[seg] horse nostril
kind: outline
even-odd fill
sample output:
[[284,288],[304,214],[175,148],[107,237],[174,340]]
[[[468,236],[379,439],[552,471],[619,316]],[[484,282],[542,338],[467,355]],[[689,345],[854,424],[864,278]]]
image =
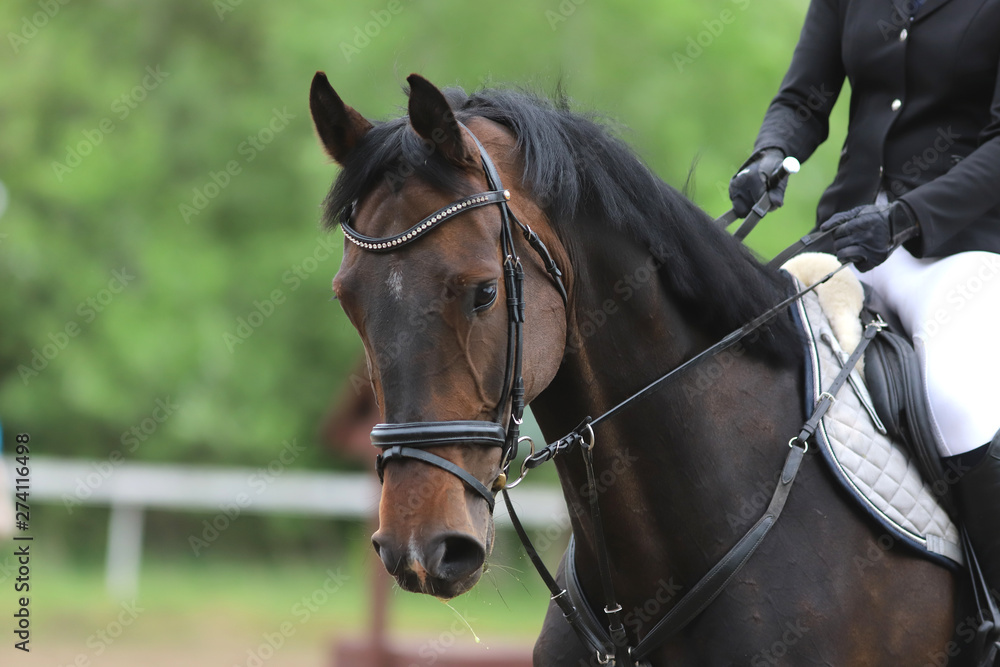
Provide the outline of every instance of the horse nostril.
[[404,564],[403,558],[393,552],[393,550],[388,545],[384,545],[380,542],[380,538],[377,534],[372,536],[372,544],[377,554],[382,561],[388,573],[393,576],[397,575]]
[[432,575],[443,579],[454,580],[459,580],[480,569],[485,561],[485,548],[475,539],[461,535],[452,534],[438,539],[428,551],[428,557],[427,569]]

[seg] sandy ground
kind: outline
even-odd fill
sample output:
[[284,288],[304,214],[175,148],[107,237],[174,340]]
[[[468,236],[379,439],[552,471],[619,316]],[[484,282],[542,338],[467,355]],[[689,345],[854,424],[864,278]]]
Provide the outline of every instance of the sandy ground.
[[[92,651],[81,651],[79,645],[52,645],[35,647],[28,655],[5,647],[0,654],[0,664],[13,667],[335,667],[336,642],[332,640],[325,645],[318,643],[312,646],[285,646],[271,653],[263,652],[253,656],[249,655],[246,648],[220,637],[218,643],[208,643],[197,646],[163,645],[112,646],[98,656]],[[511,664],[530,664],[530,645],[512,646],[499,643],[491,653],[466,641],[439,652],[429,650],[424,642],[402,642],[414,656],[401,661],[417,667],[450,661],[449,665],[464,661],[463,655],[497,659],[499,653],[510,656]]]
[[[230,667],[236,666],[245,667],[249,658],[245,653],[241,657],[239,648],[226,646],[221,641],[219,646],[202,646],[195,648],[186,648],[179,646],[166,646],[112,647],[99,657],[93,657],[91,653],[81,653],[78,646],[60,646],[39,647],[31,651],[28,657],[15,656],[9,663],[5,654],[2,664],[14,667],[75,667],[79,664],[83,667]],[[259,663],[268,667],[334,667],[330,651],[324,652],[320,646],[312,649],[290,647],[276,652],[268,661]]]

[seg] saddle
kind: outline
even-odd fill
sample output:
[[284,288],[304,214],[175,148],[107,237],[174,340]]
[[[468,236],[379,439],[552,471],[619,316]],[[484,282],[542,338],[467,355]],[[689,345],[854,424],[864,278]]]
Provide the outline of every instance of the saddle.
[[866,286],[862,317],[866,322],[878,316],[888,324],[872,341],[865,353],[864,377],[875,411],[890,438],[901,442],[913,456],[924,477],[945,509],[953,519],[957,518],[956,506],[941,463],[923,385],[923,379],[917,353],[895,314],[887,307],[879,295]]

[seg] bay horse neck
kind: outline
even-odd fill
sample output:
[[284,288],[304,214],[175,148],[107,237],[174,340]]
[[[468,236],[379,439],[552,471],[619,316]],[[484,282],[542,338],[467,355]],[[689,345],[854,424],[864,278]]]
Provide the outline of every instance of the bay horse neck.
[[[699,365],[598,427],[594,457],[605,530],[612,561],[625,575],[615,582],[624,603],[643,604],[662,575],[692,585],[738,538],[731,519],[746,512],[742,504],[776,476],[784,456],[783,445],[801,424],[801,379],[797,364],[775,364],[739,346]],[[586,415],[594,417],[716,341],[691,318],[690,310],[667,290],[658,273],[671,270],[639,243],[594,221],[575,221],[579,236],[601,233],[601,244],[567,241],[575,286],[566,354],[559,373],[531,407],[549,442],[569,431]],[[577,563],[585,589],[593,593],[591,601],[599,600],[593,532],[589,523],[587,478],[578,453],[555,459],[577,542]]]

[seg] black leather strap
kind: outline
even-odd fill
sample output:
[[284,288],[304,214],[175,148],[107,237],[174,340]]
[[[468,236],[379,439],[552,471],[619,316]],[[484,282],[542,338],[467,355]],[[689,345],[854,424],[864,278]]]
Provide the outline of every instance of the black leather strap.
[[458,444],[504,447],[505,441],[505,431],[499,423],[470,420],[451,421],[394,423],[390,424],[376,424],[371,433],[372,445],[384,450],[377,460],[377,470],[382,480],[384,463],[393,458],[413,458],[435,466],[452,473],[487,501],[492,512],[496,503],[492,490],[464,469],[440,456],[426,451],[422,448]]
[[786,459],[778,485],[764,514],[739,541],[642,639],[632,650],[632,655],[638,659],[644,658],[669,637],[683,628],[695,618],[721,593],[732,578],[748,561],[778,519],[784,507],[806,451],[805,447],[792,445]]
[[387,461],[393,458],[407,458],[419,460],[447,471],[458,477],[474,491],[484,498],[489,505],[490,513],[494,510],[495,500],[492,491],[470,473],[447,459],[422,449],[400,446],[394,446],[385,450],[378,458],[378,469],[381,479],[382,473],[382,468]]
[[977,667],[995,667],[1000,652],[1000,611],[990,592],[989,585],[982,571],[966,528],[963,526],[961,530],[962,536],[962,544],[978,613],[976,620],[978,624],[973,642],[973,658]]
[[600,656],[607,655],[611,649],[606,643],[603,628],[592,617],[589,608],[573,601],[568,591],[570,572],[575,577],[575,565],[571,562],[573,543],[572,533],[570,539],[570,547],[567,552],[566,568],[567,588],[560,588],[531,542],[514,508],[507,489],[503,489],[502,494],[515,531],[532,563],[550,592],[551,599],[560,609],[569,625],[583,645]]
[[800,442],[804,443],[814,434],[824,416],[835,400],[836,395],[845,383],[872,340],[886,324],[880,318],[871,321],[866,325],[861,339],[858,345],[844,363],[840,371],[831,384],[821,395],[811,415],[796,438]]
[[604,603],[604,611],[607,623],[608,633],[616,660],[616,667],[630,667],[634,664],[629,649],[629,643],[622,621],[622,608],[618,601],[615,593],[609,555],[599,503],[599,494],[594,471],[592,452],[593,443],[581,446],[588,481],[590,517],[594,535]]
[[[599,416],[590,421],[591,426],[595,426],[604,420],[609,418],[633,402],[642,398],[666,382],[707,358],[713,356],[734,345],[783,311],[787,307],[832,278],[837,273],[849,265],[844,264],[809,286],[788,297],[738,329],[732,332],[717,343],[699,353],[622,401]],[[546,449],[541,449],[534,457],[538,458],[546,455]],[[563,441],[559,440],[556,445]]]
[[546,271],[551,277],[565,305],[568,304],[568,296],[562,278],[562,273],[549,252],[547,248],[538,235],[528,226],[522,223],[511,211],[511,216],[515,223],[520,227],[525,238],[542,260]]
[[770,195],[770,191],[766,191],[762,197],[756,202],[743,222],[734,234],[734,237],[738,240],[743,241],[755,227],[759,222],[770,210],[772,206]]
[[[585,647],[596,653],[599,663],[608,664],[613,657],[615,667],[635,667],[629,651],[628,640],[621,618],[621,606],[616,602],[602,521],[597,498],[598,494],[591,453],[593,438],[587,439],[575,431],[587,471],[588,495],[590,499],[591,519],[599,551],[599,565],[605,602],[604,610],[609,624],[604,628],[594,619],[589,607],[576,603],[571,593],[571,588],[561,589],[533,546],[514,509],[506,489],[503,494],[514,528],[532,563],[551,593],[551,598],[559,607],[571,628]],[[576,578],[571,549],[568,553],[566,564],[567,587],[571,586],[570,577]],[[578,429],[589,428],[589,420],[585,420]]]
[[767,266],[771,268],[780,268],[785,262],[803,252],[809,251],[814,252],[819,252],[829,250],[829,248],[825,247],[823,242],[832,236],[834,230],[829,230],[825,232],[817,231],[804,236],[798,241],[789,246],[769,262]]
[[565,557],[564,575],[566,583],[566,589],[569,600],[577,612],[579,628],[576,635],[583,637],[582,642],[593,651],[606,655],[613,655],[614,650],[605,627],[589,605],[580,582],[575,560],[576,546],[575,535],[571,534]]
[[371,442],[375,447],[384,448],[403,446],[420,448],[443,445],[467,443],[488,446],[503,446],[505,437],[504,429],[499,423],[470,420],[457,420],[455,421],[416,422],[385,424],[381,423],[376,425],[371,432]]
[[725,213],[716,219],[715,218],[715,223],[721,227],[725,228],[729,226],[733,222],[738,219],[738,217],[734,209],[731,209]]

